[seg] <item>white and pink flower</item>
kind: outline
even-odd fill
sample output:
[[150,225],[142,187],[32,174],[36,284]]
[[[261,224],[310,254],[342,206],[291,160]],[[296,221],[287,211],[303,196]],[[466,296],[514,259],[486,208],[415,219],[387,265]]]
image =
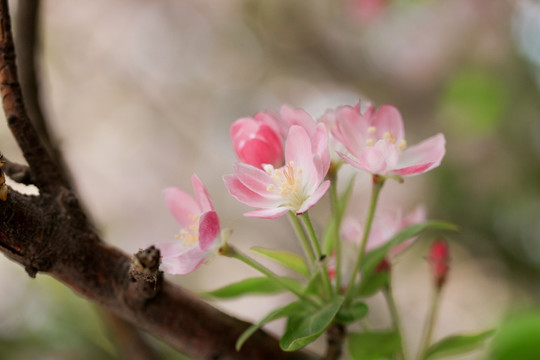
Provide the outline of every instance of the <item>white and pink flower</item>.
[[359,106],[352,108],[344,107],[336,114],[335,127],[332,132],[336,139],[342,143],[349,153],[338,152],[340,156],[348,163],[357,168],[373,174],[407,176],[419,174],[430,170],[438,166],[445,154],[445,140],[444,135],[440,133],[408,149],[404,134],[403,121],[401,115],[397,109],[390,105],[382,105],[377,111],[371,105],[362,113]]
[[328,135],[324,124],[320,124],[315,127],[314,133],[310,135],[304,127],[297,125],[290,126],[285,146],[285,165],[277,169],[271,164],[264,165],[264,171],[248,164],[238,163],[234,164],[234,174],[224,176],[225,184],[230,194],[239,201],[259,209],[243,214],[247,216],[263,218],[276,218],[290,211],[300,215],[312,207],[328,190],[330,182],[324,180],[330,164],[330,157],[328,147]]
[[179,189],[174,187],[170,187],[164,190],[164,199],[171,213],[181,227],[180,233],[176,237],[177,241],[164,242],[156,245],[162,256],[162,264],[166,272],[173,274],[186,274],[195,270],[202,264],[217,254],[220,244],[220,226],[219,219],[206,189],[195,173],[192,177],[192,186],[195,194],[195,198]]

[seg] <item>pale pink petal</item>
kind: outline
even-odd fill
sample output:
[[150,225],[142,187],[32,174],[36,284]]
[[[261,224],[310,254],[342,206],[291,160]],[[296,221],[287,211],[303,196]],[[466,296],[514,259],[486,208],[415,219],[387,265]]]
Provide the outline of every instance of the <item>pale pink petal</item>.
[[219,239],[220,229],[220,225],[217,213],[214,211],[210,211],[202,214],[199,220],[199,246],[201,250],[206,251],[212,246],[215,241]]
[[392,173],[403,176],[408,175],[414,175],[425,172],[439,166],[441,161],[445,154],[445,138],[443,134],[439,133],[410,148],[406,149],[401,155],[398,163],[396,169],[392,170]]
[[171,213],[176,220],[182,227],[186,227],[192,224],[192,220],[191,216],[199,214],[201,211],[199,204],[189,195],[177,188],[173,187],[169,187],[164,190],[163,193],[165,201]]
[[339,156],[348,163],[354,167],[359,168],[357,169],[366,170],[363,168],[363,164],[360,163],[355,159],[346,154],[339,151],[336,151]]
[[268,191],[268,186],[274,183],[270,175],[266,172],[258,168],[246,164],[238,163],[234,163],[233,168],[235,173],[234,176],[246,187],[250,190],[256,193],[264,198],[276,198],[280,196],[272,192]]
[[396,107],[389,105],[383,105],[378,108],[373,117],[371,125],[376,127],[376,130],[375,134],[377,138],[383,138],[384,134],[388,132],[392,134],[396,137],[396,141],[399,141],[404,138],[404,132],[403,121],[400,113]]
[[360,168],[370,173],[375,174],[385,175],[388,170],[387,163],[386,164],[385,154],[378,149],[374,147],[366,147],[361,150],[358,156],[358,162]]
[[285,154],[286,164],[293,160],[296,168],[302,168],[302,178],[304,184],[309,184],[310,187],[319,180],[318,177],[317,170],[313,162],[313,156],[311,140],[308,134],[304,128],[295,125],[290,128],[285,147]]
[[248,212],[244,213],[244,216],[251,217],[263,218],[268,219],[274,219],[279,217],[283,215],[289,211],[290,209],[286,207],[273,207],[275,208],[261,209],[255,210]]
[[233,144],[235,148],[235,151],[239,152],[239,147],[243,146],[244,142],[250,138],[252,134],[255,134],[259,125],[251,118],[240,118],[233,123],[230,128],[230,134]]
[[365,134],[369,125],[362,117],[358,116],[354,119],[348,118],[339,118],[336,120],[337,132],[336,137],[352,155],[357,156],[362,148],[366,146],[365,142],[366,138]]
[[355,218],[348,216],[343,220],[340,231],[340,237],[345,241],[352,243],[360,243],[363,235],[363,228],[359,222]]
[[192,183],[193,190],[200,207],[200,212],[213,211],[214,207],[211,201],[208,193],[206,188],[196,174],[193,174],[191,179]]
[[301,207],[296,211],[296,214],[301,214],[308,210],[316,204],[325,194],[328,190],[330,186],[330,181],[326,180],[313,192],[309,198],[305,200]]
[[[283,105],[280,109],[281,118],[288,127],[289,128],[294,125],[298,125],[305,129],[310,136],[314,133],[317,124],[313,118],[306,112],[302,109],[298,108],[293,108],[287,105]],[[285,131],[285,136],[287,133]]]
[[272,129],[276,134],[280,134],[281,131],[279,126],[279,122],[276,115],[273,113],[261,112],[259,112],[255,114],[253,118],[258,122],[266,125],[272,128]]
[[194,247],[178,256],[169,258],[162,258],[162,265],[166,272],[173,274],[186,274],[192,272],[198,268],[207,258],[208,254],[197,247]]
[[402,221],[401,227],[404,228],[410,225],[417,224],[422,222],[426,220],[427,216],[427,211],[425,207],[426,206],[419,205],[421,206],[418,206],[409,213]]
[[166,258],[175,257],[185,252],[190,249],[183,245],[181,241],[165,241],[167,242],[163,242],[155,244],[155,247],[159,249],[160,251],[160,255],[164,258]]
[[224,179],[225,185],[231,196],[240,202],[250,206],[257,207],[261,207],[265,208],[272,207],[279,205],[274,198],[264,197],[257,193],[251,190],[238,179],[236,175],[226,175],[222,178]]
[[320,181],[325,177],[330,165],[330,155],[328,145],[328,133],[324,124],[320,123],[317,127],[315,132],[312,138],[312,150],[314,154],[318,154],[321,161],[321,165],[320,169],[317,169],[318,175],[318,181]]

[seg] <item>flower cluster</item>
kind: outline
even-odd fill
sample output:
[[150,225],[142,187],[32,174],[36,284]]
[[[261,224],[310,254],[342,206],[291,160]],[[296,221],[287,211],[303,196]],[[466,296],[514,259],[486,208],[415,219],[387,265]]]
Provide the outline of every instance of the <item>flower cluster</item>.
[[[263,278],[248,279],[223,290],[210,293],[216,296],[223,293],[241,295],[266,291],[289,291],[298,297],[298,301],[276,310],[240,337],[237,348],[261,325],[278,317],[288,317],[288,324],[280,344],[284,350],[296,350],[317,338],[332,323],[347,324],[360,319],[368,312],[362,299],[378,291],[389,292],[392,257],[406,249],[423,230],[452,229],[448,223],[427,221],[424,207],[418,207],[405,216],[398,207],[384,212],[375,211],[380,192],[388,178],[403,182],[403,177],[421,174],[439,166],[445,154],[445,135],[437,134],[411,147],[407,145],[401,113],[392,105],[382,105],[377,109],[370,103],[353,106],[342,106],[328,111],[319,119],[314,119],[306,111],[283,105],[278,112],[263,112],[236,120],[230,127],[230,136],[238,161],[232,165],[233,172],[222,178],[231,197],[252,208],[244,216],[272,219],[288,214],[304,251],[304,258],[278,249],[254,249],[259,253],[299,274],[303,280],[279,276],[224,240],[219,219],[206,189],[195,174],[192,178],[194,197],[176,188],[165,189],[164,194],[167,206],[181,228],[176,240],[157,244],[161,252],[163,268],[171,274],[185,274],[193,271],[217,254],[238,259],[263,274]],[[361,221],[346,212],[354,178],[349,181],[349,187],[340,194],[336,186],[339,170],[345,163],[372,175],[372,193],[365,220]],[[432,249],[429,257],[439,291],[446,279],[448,248],[438,241]],[[331,201],[331,217],[325,230],[319,236],[307,213],[328,193]],[[398,346],[377,357],[390,357],[402,351],[400,332],[396,327],[395,338],[388,341]],[[343,251],[352,244],[355,249]]]

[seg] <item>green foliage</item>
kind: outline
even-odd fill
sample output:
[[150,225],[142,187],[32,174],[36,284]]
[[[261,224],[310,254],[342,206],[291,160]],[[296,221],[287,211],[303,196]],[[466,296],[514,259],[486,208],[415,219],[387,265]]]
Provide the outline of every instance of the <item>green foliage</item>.
[[305,261],[297,255],[286,251],[268,249],[260,247],[254,247],[250,249],[257,253],[265,256],[296,272],[297,273],[306,277],[309,277],[309,271]]
[[491,73],[484,70],[474,69],[467,69],[455,75],[448,83],[442,98],[442,110],[448,119],[451,126],[461,133],[465,130],[468,132],[479,133],[484,133],[495,129],[499,124],[508,102],[508,94],[500,78],[499,74]]
[[472,335],[457,335],[448,337],[443,339],[429,347],[423,359],[424,360],[429,360],[452,355],[464,354],[465,353],[473,350],[483,345],[485,341],[493,335],[495,331],[493,330],[489,330],[484,332]]
[[499,329],[491,344],[488,358],[491,360],[536,360],[540,359],[540,310],[523,312],[507,320]]
[[395,331],[389,331],[387,332],[373,332],[353,333],[349,334],[348,346],[351,357],[355,360],[384,360],[391,359],[399,348],[401,341],[399,334]]
[[379,272],[371,272],[364,275],[356,292],[355,297],[368,297],[375,294],[377,292],[383,287],[389,284],[390,279],[390,275],[388,271],[383,271]]
[[344,299],[341,297],[336,297],[317,310],[306,313],[293,315],[289,317],[285,332],[280,341],[281,348],[286,351],[294,351],[302,348],[317,339],[326,329],[332,322],[340,309]]
[[279,318],[305,312],[310,306],[302,302],[298,301],[289,304],[283,307],[278,308],[274,310],[269,313],[258,322],[252,325],[245,331],[241,335],[238,339],[236,343],[236,349],[239,350],[248,338],[256,331],[264,325]]
[[354,302],[350,307],[341,309],[336,316],[336,320],[342,323],[352,323],[356,321],[361,319],[367,315],[369,310],[368,306],[363,302]]
[[426,222],[412,225],[405,228],[398,233],[383,245],[371,251],[367,254],[361,267],[364,274],[371,274],[379,264],[387,255],[390,250],[408,239],[414,237],[427,230],[457,230],[456,226],[450,223],[442,221],[428,221]]
[[[212,291],[201,293],[202,296],[224,299],[228,299],[246,295],[251,295],[272,294],[288,290],[272,279],[267,277],[257,277],[255,278],[248,278],[232,284],[227,285],[218,289]],[[299,293],[302,288],[298,282],[290,278],[283,277],[280,279],[290,284],[290,286],[298,288]]]

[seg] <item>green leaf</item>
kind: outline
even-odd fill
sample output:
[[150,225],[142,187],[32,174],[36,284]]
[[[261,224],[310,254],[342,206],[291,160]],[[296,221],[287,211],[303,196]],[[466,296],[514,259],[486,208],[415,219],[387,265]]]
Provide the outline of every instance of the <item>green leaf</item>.
[[398,351],[401,341],[400,337],[396,331],[391,331],[389,332],[374,332],[352,333],[349,335],[348,344],[350,354],[354,360],[385,360],[390,358]]
[[428,230],[457,230],[456,226],[450,223],[442,221],[428,221],[426,222],[412,225],[405,228],[398,233],[383,245],[369,252],[365,257],[362,267],[363,273],[371,273],[385,257],[391,249],[405,241],[420,234],[422,232]]
[[319,294],[321,282],[321,272],[319,271],[313,275],[304,289],[303,294]]
[[286,351],[293,351],[298,350],[317,339],[332,322],[337,313],[341,307],[343,302],[343,297],[337,297],[319,309],[305,314],[296,315],[289,317],[287,324],[286,330],[280,341],[280,347]]
[[489,330],[478,334],[470,335],[461,335],[451,336],[441,340],[429,347],[424,357],[424,360],[433,359],[446,356],[466,353],[484,344],[484,341],[493,335],[495,331],[493,330]]
[[260,247],[254,247],[250,249],[257,253],[265,256],[304,276],[309,278],[309,271],[307,266],[304,260],[300,257],[295,254],[284,251],[268,249]]
[[260,328],[264,325],[279,318],[296,314],[300,313],[304,311],[310,307],[303,302],[297,301],[299,302],[294,302],[282,307],[275,309],[266,315],[265,317],[255,324],[252,325],[241,334],[237,341],[235,346],[237,351],[238,351],[249,337]]
[[[224,299],[228,299],[246,295],[256,295],[277,293],[288,290],[268,277],[257,277],[255,278],[250,278],[242,280],[236,283],[231,284],[212,291],[200,293],[200,295],[204,297],[210,297]],[[290,278],[282,277],[283,281],[290,283],[290,285],[297,288],[301,292],[301,287],[298,282]]]
[[530,309],[515,311],[509,316],[499,328],[494,338],[490,343],[490,348],[488,358],[492,360],[536,360],[540,359],[540,343],[539,339],[540,329],[540,309]]
[[356,292],[356,297],[368,297],[374,294],[380,290],[385,285],[389,284],[389,271],[382,271],[380,272],[372,272],[364,275]]
[[351,323],[356,321],[364,317],[368,314],[369,309],[367,305],[363,302],[355,302],[351,307],[346,309],[344,308],[341,309],[336,316],[336,320],[342,323]]

